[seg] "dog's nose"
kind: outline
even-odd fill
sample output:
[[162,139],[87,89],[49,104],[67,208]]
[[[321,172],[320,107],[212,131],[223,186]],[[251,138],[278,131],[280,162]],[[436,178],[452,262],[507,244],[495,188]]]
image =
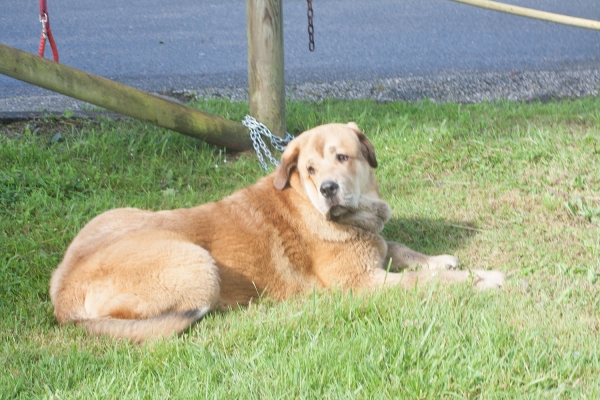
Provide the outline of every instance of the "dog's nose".
[[320,191],[321,193],[324,197],[329,198],[335,196],[339,188],[339,185],[335,182],[331,181],[327,181],[321,184]]

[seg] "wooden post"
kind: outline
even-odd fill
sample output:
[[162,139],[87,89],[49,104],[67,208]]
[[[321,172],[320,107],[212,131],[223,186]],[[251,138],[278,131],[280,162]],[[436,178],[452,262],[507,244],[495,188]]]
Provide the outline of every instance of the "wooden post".
[[284,54],[283,45],[283,31],[282,0],[246,0],[247,8],[248,65],[248,74],[250,114],[270,129],[273,134],[282,137],[286,135],[285,110]]
[[0,44],[0,73],[110,110],[197,138],[213,144],[227,147],[233,150],[243,151],[252,148],[252,142],[247,128],[241,124],[208,114],[184,105],[161,98],[98,76],[94,75]]

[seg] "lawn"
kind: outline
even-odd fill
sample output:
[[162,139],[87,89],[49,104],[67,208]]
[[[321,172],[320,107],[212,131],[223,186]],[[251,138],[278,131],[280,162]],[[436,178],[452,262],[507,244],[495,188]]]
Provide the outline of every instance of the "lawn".
[[[229,398],[588,398],[600,398],[600,97],[568,101],[528,104],[504,101],[474,105],[353,101],[291,102],[287,104],[288,128],[294,135],[321,123],[356,121],[375,146],[380,167],[376,171],[382,195],[395,212],[383,235],[427,254],[455,253],[466,268],[502,270],[511,277],[505,287],[497,291],[478,292],[467,285],[452,286],[434,285],[417,290],[384,290],[368,295],[331,291],[314,293],[277,304],[266,298],[246,308],[211,314],[181,337],[139,345],[103,338],[89,338],[79,327],[57,326],[48,294],[49,276],[77,231],[95,215],[115,207],[132,206],[155,210],[190,206],[221,198],[265,174],[253,153],[231,153],[184,136],[132,120],[79,120],[68,117],[0,125],[0,399],[27,398]],[[196,105],[201,109],[239,122],[247,111],[247,104],[204,100]]]

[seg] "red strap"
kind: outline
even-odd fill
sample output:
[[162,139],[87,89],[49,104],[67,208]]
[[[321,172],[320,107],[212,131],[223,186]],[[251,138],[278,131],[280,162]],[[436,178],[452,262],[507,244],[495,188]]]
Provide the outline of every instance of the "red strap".
[[51,31],[47,7],[47,0],[40,0],[40,21],[42,24],[42,31],[40,39],[40,43],[38,51],[38,55],[43,58],[45,49],[46,39],[49,41],[52,49],[53,57],[55,62],[59,61],[58,51]]

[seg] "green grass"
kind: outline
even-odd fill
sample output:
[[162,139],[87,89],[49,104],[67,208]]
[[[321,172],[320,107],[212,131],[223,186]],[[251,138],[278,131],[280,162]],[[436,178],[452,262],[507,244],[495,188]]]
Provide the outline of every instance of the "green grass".
[[[434,286],[420,290],[386,290],[367,296],[334,292],[318,293],[276,304],[267,299],[248,308],[210,315],[181,338],[139,346],[106,338],[91,338],[75,326],[57,326],[48,294],[49,277],[75,233],[91,218],[106,209],[125,206],[159,209],[185,207],[221,198],[264,174],[252,153],[232,154],[192,139],[133,121],[79,121],[67,118],[0,126],[0,398],[478,398],[600,398],[600,108],[598,97],[573,101],[528,104],[508,102],[475,105],[330,101],[288,104],[288,129],[295,134],[321,123],[356,121],[375,145],[380,166],[376,171],[382,194],[395,212],[383,235],[426,253],[455,253],[467,268],[501,269],[512,277],[501,291],[477,292],[466,285],[450,287]],[[239,122],[248,110],[246,104],[207,100],[197,107]],[[60,132],[63,140],[51,140]]]

